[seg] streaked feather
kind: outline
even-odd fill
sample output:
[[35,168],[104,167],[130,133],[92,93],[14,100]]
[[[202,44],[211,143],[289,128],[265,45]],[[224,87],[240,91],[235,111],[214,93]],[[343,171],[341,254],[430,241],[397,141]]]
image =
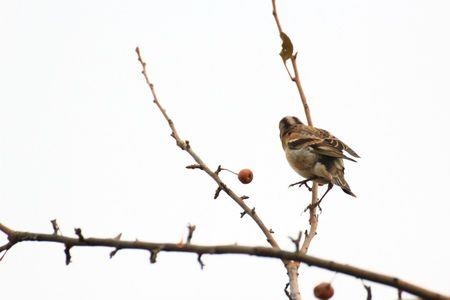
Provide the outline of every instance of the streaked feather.
[[320,184],[331,183],[340,186],[344,192],[355,197],[355,195],[351,190],[349,185],[344,178],[344,168],[343,159],[354,161],[354,159],[344,154],[344,151],[354,157],[359,158],[357,153],[343,142],[325,130],[304,125],[297,117],[285,117],[280,122],[280,137],[289,163],[295,171],[305,178],[310,178],[315,177],[315,181]]

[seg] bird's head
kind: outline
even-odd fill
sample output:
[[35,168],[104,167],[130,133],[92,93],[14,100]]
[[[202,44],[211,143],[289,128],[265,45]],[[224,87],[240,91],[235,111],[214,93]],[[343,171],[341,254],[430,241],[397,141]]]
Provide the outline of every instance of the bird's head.
[[294,126],[299,124],[303,124],[297,117],[293,116],[287,116],[283,118],[282,118],[279,123],[280,135],[280,137],[284,135],[287,132]]

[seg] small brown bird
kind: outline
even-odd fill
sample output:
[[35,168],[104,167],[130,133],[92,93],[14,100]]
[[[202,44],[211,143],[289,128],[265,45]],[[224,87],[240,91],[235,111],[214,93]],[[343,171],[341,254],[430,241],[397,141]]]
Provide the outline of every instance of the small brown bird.
[[344,151],[356,158],[359,158],[358,154],[345,144],[325,130],[304,125],[297,117],[291,116],[286,116],[279,122],[280,137],[287,159],[291,167],[299,174],[306,179],[289,186],[300,185],[298,186],[306,185],[309,189],[307,182],[312,181],[316,182],[320,185],[328,184],[327,190],[321,198],[318,203],[320,203],[327,193],[332,189],[333,185],[337,185],[341,187],[344,192],[355,197],[356,196],[351,190],[344,177],[344,168],[343,159],[351,160],[355,162],[355,160],[345,155]]

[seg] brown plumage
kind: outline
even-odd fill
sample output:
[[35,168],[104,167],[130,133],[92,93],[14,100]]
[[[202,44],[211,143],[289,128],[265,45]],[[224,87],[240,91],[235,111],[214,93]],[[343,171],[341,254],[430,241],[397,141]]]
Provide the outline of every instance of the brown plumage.
[[355,197],[357,197],[351,190],[349,185],[344,178],[344,169],[343,159],[356,161],[352,158],[343,153],[345,152],[356,158],[359,158],[358,154],[344,143],[325,130],[304,125],[298,118],[291,116],[287,116],[282,119],[279,124],[280,132],[280,138],[288,161],[292,168],[306,180],[299,182],[300,186],[308,181],[315,181],[321,185],[328,184],[328,188],[321,200],[332,187],[334,185],[340,186],[344,192]]

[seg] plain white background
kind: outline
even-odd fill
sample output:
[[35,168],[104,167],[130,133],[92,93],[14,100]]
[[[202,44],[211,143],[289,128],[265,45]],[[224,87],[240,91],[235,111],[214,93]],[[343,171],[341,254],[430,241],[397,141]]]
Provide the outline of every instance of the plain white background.
[[[278,55],[281,45],[271,13],[271,1],[169,1],[0,1],[0,221],[14,229],[51,232],[50,220],[57,217],[63,233],[72,235],[74,227],[82,227],[85,236],[113,237],[122,231],[124,238],[177,243],[185,235],[188,222],[198,225],[193,241],[202,244],[226,244],[265,245],[264,237],[248,217],[239,218],[240,209],[225,195],[212,199],[216,185],[203,172],[184,169],[193,160],[175,146],[141,76],[134,49],[139,44],[160,98],[182,135],[213,169],[219,164],[232,169],[251,168],[256,176],[251,185],[241,185],[232,174],[221,174],[226,183],[238,193],[251,196],[248,202],[275,233],[276,238],[285,249],[294,249],[288,238],[307,228],[307,214],[300,214],[311,196],[304,190],[286,188],[299,179],[286,163],[278,137],[278,121],[285,115],[304,117],[295,86],[290,82]],[[449,1],[400,0],[394,1],[329,0],[309,1],[280,0],[278,10],[284,27],[299,52],[300,71],[315,125],[329,130],[353,147],[363,158],[356,164],[347,162],[347,178],[358,198],[354,199],[335,188],[325,200],[317,234],[310,249],[310,254],[397,276],[450,295],[450,245],[448,239],[450,205],[447,188],[450,177],[450,160],[448,155],[450,40]],[[207,267],[201,272],[195,255],[160,253],[157,264],[149,265],[147,252],[122,251],[110,261],[108,249],[72,249],[73,263],[66,268],[61,244],[23,244],[14,247],[0,264],[1,296],[6,299],[284,299],[285,271],[280,261],[240,256],[203,257]],[[333,280],[337,299],[365,299],[365,290],[358,279],[305,266],[301,268],[301,286],[305,299],[312,299],[312,289],[318,282]],[[372,284],[374,299],[396,299],[396,290]]]

